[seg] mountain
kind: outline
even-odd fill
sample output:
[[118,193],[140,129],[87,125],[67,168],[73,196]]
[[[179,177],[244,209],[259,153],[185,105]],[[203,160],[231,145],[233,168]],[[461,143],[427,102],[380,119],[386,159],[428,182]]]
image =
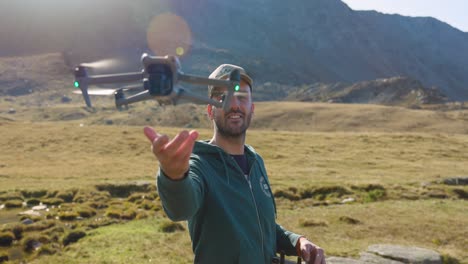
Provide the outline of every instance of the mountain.
[[331,84],[327,84],[317,83],[303,87],[290,92],[285,100],[302,101],[326,102],[345,103],[355,103],[362,104],[366,103],[387,105],[411,107],[418,107],[425,104],[441,104],[446,102],[448,99],[435,88],[430,89],[423,86],[419,81],[405,77],[392,77],[394,78],[381,79],[359,82],[352,84],[339,83]]
[[123,57],[129,62],[128,68],[139,67],[139,58],[142,52],[154,53],[151,44],[175,41],[181,36],[181,30],[174,23],[166,25],[167,29],[151,37],[151,21],[159,14],[170,12],[183,18],[189,28],[188,37],[180,41],[187,43],[186,55],[180,57],[185,72],[207,75],[218,64],[228,62],[242,65],[254,76],[256,84],[273,83],[280,85],[297,86],[319,83],[352,83],[399,76],[420,81],[425,87],[436,87],[451,100],[458,101],[468,100],[468,34],[430,17],[407,17],[396,15],[387,15],[372,11],[355,11],[339,0],[309,0],[305,1],[251,0],[224,1],[216,0],[142,0],[137,3],[120,0],[103,0],[98,2],[89,0],[46,0],[40,1],[24,0],[0,4],[0,31],[4,37],[0,43],[0,56],[8,56],[67,51],[75,63],[111,57]]

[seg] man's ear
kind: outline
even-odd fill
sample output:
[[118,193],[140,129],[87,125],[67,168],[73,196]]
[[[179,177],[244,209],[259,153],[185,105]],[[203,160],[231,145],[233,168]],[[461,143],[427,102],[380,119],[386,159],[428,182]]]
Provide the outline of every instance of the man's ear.
[[207,106],[207,110],[208,118],[209,116],[210,120],[213,120],[213,111],[212,113],[213,109],[213,106],[210,104],[208,104]]
[[251,111],[252,115],[254,113],[255,105],[256,104],[252,103]]

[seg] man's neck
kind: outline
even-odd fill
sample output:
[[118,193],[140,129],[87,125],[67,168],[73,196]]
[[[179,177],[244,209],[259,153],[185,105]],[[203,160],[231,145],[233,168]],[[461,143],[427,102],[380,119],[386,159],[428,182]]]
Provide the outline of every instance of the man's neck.
[[236,155],[240,155],[244,154],[245,135],[234,138],[232,137],[224,137],[216,133],[215,133],[210,141],[210,144],[216,145],[221,148],[226,152],[229,154]]

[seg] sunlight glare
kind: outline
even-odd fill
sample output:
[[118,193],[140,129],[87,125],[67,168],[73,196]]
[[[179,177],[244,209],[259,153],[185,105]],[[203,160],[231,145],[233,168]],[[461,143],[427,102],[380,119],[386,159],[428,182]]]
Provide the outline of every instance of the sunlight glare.
[[153,18],[147,30],[147,36],[148,46],[154,54],[158,56],[173,55],[181,56],[187,54],[190,48],[192,41],[191,31],[188,25],[184,19],[172,13],[164,13]]

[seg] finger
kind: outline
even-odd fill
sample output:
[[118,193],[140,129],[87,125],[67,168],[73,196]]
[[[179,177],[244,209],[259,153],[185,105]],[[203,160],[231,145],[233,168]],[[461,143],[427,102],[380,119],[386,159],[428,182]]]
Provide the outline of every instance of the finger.
[[169,139],[167,135],[159,135],[161,136],[157,136],[155,140],[153,142],[152,147],[153,153],[157,156],[159,156],[159,154],[165,147],[169,141]]
[[183,143],[189,136],[189,135],[188,131],[182,131],[177,135],[166,145],[164,150],[171,153],[176,152]]
[[153,128],[147,126],[145,127],[144,128],[144,133],[145,135],[152,144],[158,135]]
[[314,264],[322,264],[322,263],[324,260],[324,253],[322,249],[317,247],[315,253],[315,259]]
[[187,159],[189,158],[191,153],[192,153],[195,142],[198,137],[198,132],[194,130],[190,131],[187,138],[180,147],[178,151],[180,155],[185,156],[183,157]]
[[302,252],[302,256],[305,262],[308,263],[312,260],[310,256],[310,254],[308,250],[303,250]]

